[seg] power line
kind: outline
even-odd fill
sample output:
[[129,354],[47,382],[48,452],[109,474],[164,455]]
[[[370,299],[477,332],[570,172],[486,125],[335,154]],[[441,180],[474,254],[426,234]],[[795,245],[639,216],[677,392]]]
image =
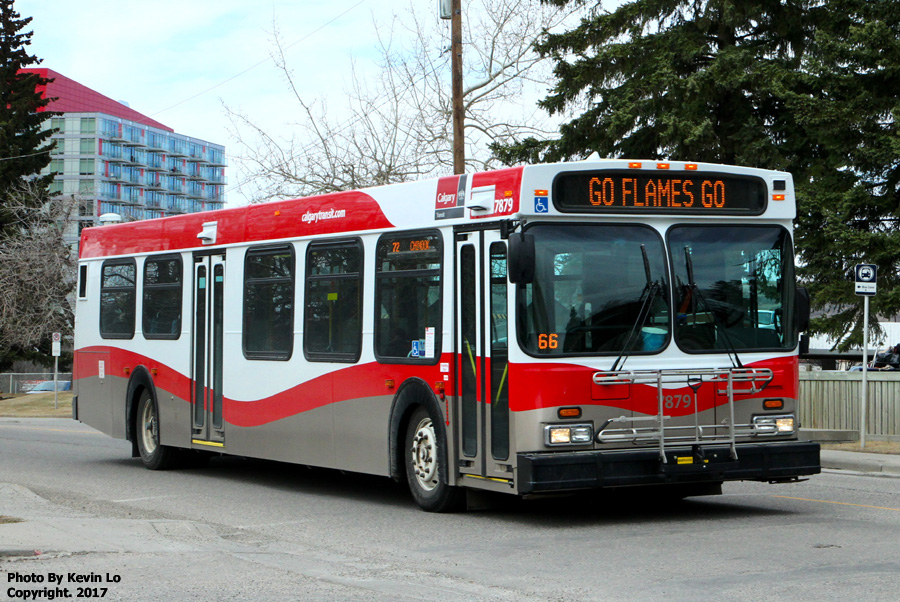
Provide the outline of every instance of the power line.
[[49,153],[51,149],[47,148],[49,149],[29,154],[10,157],[4,157],[0,158],[0,161],[5,161],[18,159],[30,157]]
[[[423,73],[415,80],[411,81],[397,94],[371,106],[368,113],[376,112],[397,98],[403,97],[408,92],[422,82],[446,66],[446,61],[442,62],[432,62],[433,66],[430,70]],[[367,118],[367,114],[361,115],[357,114],[336,127],[331,133],[340,135]],[[288,161],[303,155],[315,148],[320,146],[321,142],[312,141],[288,157]],[[260,176],[252,175],[222,191],[220,198],[229,192],[234,192]],[[234,158],[241,160],[241,156],[229,155]]]
[[[367,115],[357,115],[350,118],[343,124],[337,126],[333,133],[338,134],[343,133],[360,122],[366,119]],[[402,90],[397,96],[402,96],[407,92],[423,81],[428,77],[436,73],[442,65],[436,64],[432,70],[421,75],[417,80],[413,81]],[[224,190],[217,198],[223,197],[226,193],[238,190],[244,185],[249,183],[258,177],[257,175],[252,175],[248,177]],[[320,145],[320,142],[311,142],[297,151],[286,160],[292,160],[297,157],[301,156]],[[376,112],[394,99],[390,98],[382,102],[371,107],[370,112]],[[229,155],[236,159],[241,159],[241,156]]]
[[[272,60],[270,57],[260,61],[246,69],[192,96],[154,113],[149,116],[154,117],[160,114],[203,95],[227,83]],[[333,18],[294,42],[284,48],[288,49],[306,40],[312,36],[333,23],[368,0],[359,0],[358,2]]]

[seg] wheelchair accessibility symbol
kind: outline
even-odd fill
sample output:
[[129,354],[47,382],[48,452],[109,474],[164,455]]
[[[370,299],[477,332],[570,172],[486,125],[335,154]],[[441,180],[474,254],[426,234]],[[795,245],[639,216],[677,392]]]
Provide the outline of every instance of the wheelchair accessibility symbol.
[[548,196],[534,196],[534,213],[548,213],[549,209]]

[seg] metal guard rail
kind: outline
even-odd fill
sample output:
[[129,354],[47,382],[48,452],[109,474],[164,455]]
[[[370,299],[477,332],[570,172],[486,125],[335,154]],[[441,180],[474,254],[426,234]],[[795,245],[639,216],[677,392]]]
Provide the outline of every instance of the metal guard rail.
[[[737,460],[736,437],[768,434],[749,424],[736,425],[734,415],[734,395],[749,395],[761,392],[772,381],[773,375],[770,369],[750,368],[713,368],[709,369],[638,370],[634,371],[602,371],[594,373],[593,382],[598,385],[655,384],[658,398],[658,414],[654,416],[629,417],[623,416],[609,420],[598,430],[596,441],[601,443],[615,441],[658,441],[660,461],[666,463],[665,447],[667,443],[691,444],[718,443],[728,443],[732,460]],[[695,424],[691,426],[665,426],[664,421],[671,418],[664,415],[664,393],[663,384],[678,384],[684,383],[693,390],[693,403]],[[700,425],[697,398],[698,389],[705,383],[713,383],[716,387],[716,394],[727,396],[728,418],[719,425]],[[634,423],[648,421],[656,422],[657,427],[607,429],[613,423]],[[673,434],[673,431],[689,431],[686,433]]]

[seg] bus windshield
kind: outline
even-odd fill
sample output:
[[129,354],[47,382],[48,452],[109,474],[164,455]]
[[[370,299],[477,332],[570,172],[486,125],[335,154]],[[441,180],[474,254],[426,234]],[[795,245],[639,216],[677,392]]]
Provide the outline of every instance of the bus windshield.
[[518,293],[519,339],[524,350],[532,355],[541,356],[597,354],[615,355],[625,350],[638,354],[657,351],[667,343],[669,332],[669,297],[663,243],[658,233],[650,227],[629,224],[551,225],[532,226],[528,231],[534,237],[536,262],[534,280],[520,288]]
[[675,340],[681,349],[690,352],[760,349],[790,349],[796,344],[797,334],[792,311],[794,294],[792,266],[793,257],[787,230],[778,226],[685,226],[671,227],[668,238],[675,281]]
[[[655,229],[635,224],[538,224],[527,230],[534,236],[536,264],[534,281],[518,288],[518,325],[520,345],[527,353],[537,356],[642,354],[661,351],[669,342],[672,327],[678,348],[689,353],[717,353],[752,350],[782,350],[794,348],[798,336],[793,315],[793,257],[789,232],[780,226],[675,225],[667,232],[667,245],[674,285],[671,289],[663,242]],[[669,304],[674,297],[674,310]]]

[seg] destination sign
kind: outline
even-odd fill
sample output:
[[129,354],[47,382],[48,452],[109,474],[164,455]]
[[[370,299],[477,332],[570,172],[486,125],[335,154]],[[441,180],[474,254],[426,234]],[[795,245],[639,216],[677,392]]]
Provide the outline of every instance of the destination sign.
[[561,212],[592,212],[701,213],[756,215],[763,213],[766,206],[766,184],[762,179],[754,177],[692,171],[656,173],[631,170],[575,172],[560,174],[553,182],[553,202]]

